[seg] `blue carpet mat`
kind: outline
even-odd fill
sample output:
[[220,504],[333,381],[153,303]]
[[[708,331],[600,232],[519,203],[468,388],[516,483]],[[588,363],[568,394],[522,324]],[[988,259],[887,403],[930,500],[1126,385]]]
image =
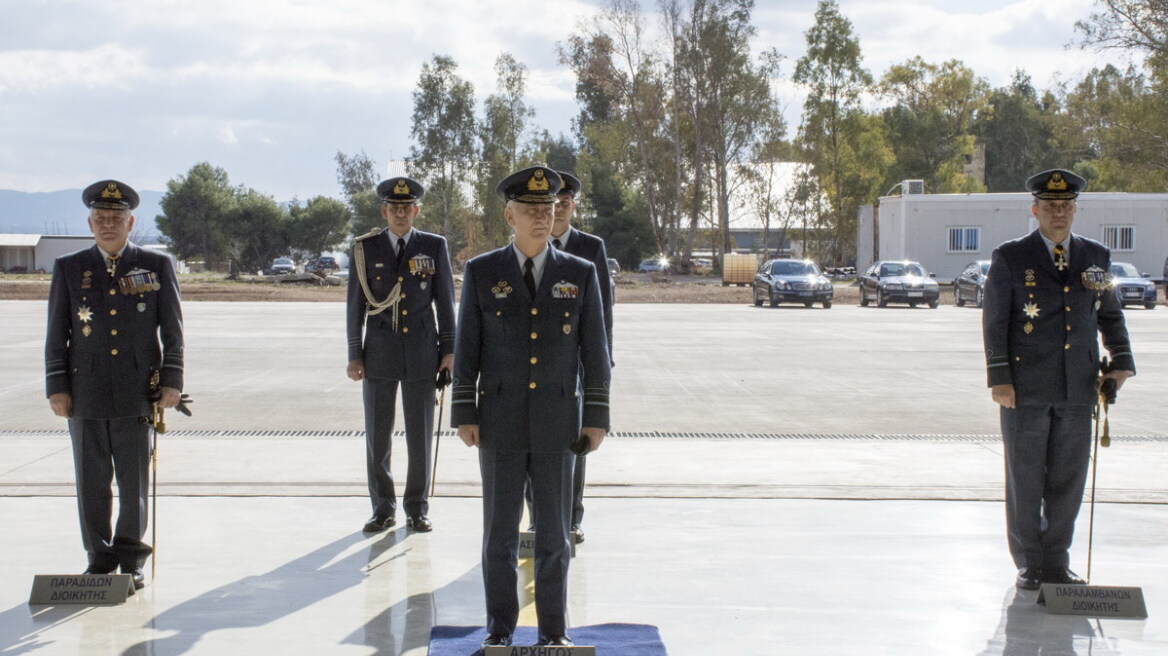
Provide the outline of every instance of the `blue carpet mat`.
[[[667,656],[667,651],[655,626],[639,624],[603,624],[570,628],[568,634],[577,645],[595,645],[598,656],[607,654],[623,656]],[[486,635],[484,627],[446,626],[434,626],[431,632],[428,656],[471,656],[482,653],[478,646]],[[538,639],[536,627],[517,627],[514,637],[514,645],[533,645]]]

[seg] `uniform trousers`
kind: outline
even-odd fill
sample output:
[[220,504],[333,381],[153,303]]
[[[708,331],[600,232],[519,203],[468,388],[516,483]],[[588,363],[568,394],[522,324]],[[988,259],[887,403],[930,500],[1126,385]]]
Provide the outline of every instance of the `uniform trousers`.
[[567,451],[560,453],[542,453],[480,449],[479,458],[483,482],[484,528],[482,560],[487,612],[487,631],[491,634],[513,634],[518,620],[517,563],[520,525],[524,503],[524,490],[530,481],[535,511],[539,517],[539,526],[535,536],[534,555],[535,597],[539,634],[547,636],[565,635],[566,629],[567,576],[571,555],[569,535],[572,472],[575,455]]
[[[587,456],[582,456],[576,457],[572,479],[572,497],[570,517],[570,527],[577,527],[581,526],[584,513],[583,496],[585,485],[585,479]],[[536,519],[536,511],[533,505],[531,489],[529,485],[524,493],[530,520],[530,525],[533,529],[537,526]]]
[[1021,405],[1015,408],[1001,408],[1000,415],[1005,454],[1006,504],[1009,548],[1016,567],[1067,567],[1076,518],[1082,502],[1088,469],[1092,441],[1091,430],[1092,409],[1090,405],[1047,404],[1043,405]]
[[405,427],[408,464],[403,504],[407,516],[428,515],[428,496],[431,473],[430,465],[433,451],[433,429],[436,385],[434,377],[424,379],[407,381],[365,378],[363,386],[367,455],[367,477],[373,512],[378,515],[394,517],[397,505],[393,479],[390,468],[391,438],[394,428],[397,391],[400,383]]
[[[149,473],[151,452],[150,427],[138,417],[108,419],[72,418],[68,419],[74,458],[77,497],[83,546],[87,550],[90,566],[111,571],[119,565],[125,569],[141,567],[151,552],[151,547],[142,541],[148,524],[148,507]],[[112,496],[111,485],[116,475],[119,506],[116,528],[111,531]]]

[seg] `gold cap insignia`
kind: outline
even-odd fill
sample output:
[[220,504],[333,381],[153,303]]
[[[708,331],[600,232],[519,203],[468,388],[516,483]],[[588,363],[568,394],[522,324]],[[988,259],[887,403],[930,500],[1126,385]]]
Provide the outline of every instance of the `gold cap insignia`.
[[104,199],[110,199],[121,200],[123,197],[121,192],[116,183],[117,182],[110,181],[102,191],[100,197]]
[[547,191],[550,189],[548,181],[543,170],[541,169],[536,169],[527,184],[527,191]]
[[1046,188],[1049,191],[1065,191],[1068,187],[1066,180],[1062,176],[1060,172],[1054,172],[1051,176],[1047,183]]
[[393,193],[399,195],[410,195],[410,190],[409,186],[404,179],[399,179],[395,185],[393,189]]

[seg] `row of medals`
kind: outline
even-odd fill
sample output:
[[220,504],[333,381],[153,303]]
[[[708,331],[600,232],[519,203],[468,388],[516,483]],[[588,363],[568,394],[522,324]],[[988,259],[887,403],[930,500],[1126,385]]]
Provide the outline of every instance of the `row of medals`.
[[[123,295],[142,294],[152,291],[159,291],[161,286],[157,279],[157,274],[150,272],[121,277],[117,281],[119,290]],[[86,338],[92,334],[93,328],[88,322],[90,313],[88,306],[82,306],[79,312],[84,324],[81,331]],[[92,290],[92,271],[87,270],[83,274],[81,290]],[[145,302],[138,302],[136,309],[140,312],[144,312],[147,306]]]

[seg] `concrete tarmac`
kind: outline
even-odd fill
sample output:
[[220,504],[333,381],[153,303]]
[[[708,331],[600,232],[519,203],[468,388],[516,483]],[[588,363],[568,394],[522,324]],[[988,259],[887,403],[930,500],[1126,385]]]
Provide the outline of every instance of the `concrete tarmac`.
[[[617,304],[613,434],[590,460],[585,536],[570,573],[570,623],[578,625],[625,621],[657,624],[671,654],[723,654],[746,650],[798,654],[1168,654],[1168,487],[1160,477],[1168,464],[1168,411],[1161,402],[1168,355],[1164,311],[1128,311],[1140,374],[1126,385],[1112,413],[1113,447],[1100,453],[1092,573],[1093,583],[1143,586],[1151,617],[1146,622],[1049,616],[1028,593],[1015,593],[1003,528],[1002,465],[995,410],[984,384],[979,312],[966,308],[821,308]],[[424,654],[430,625],[482,625],[483,607],[478,555],[481,520],[477,459],[448,429],[441,439],[433,534],[360,534],[366,516],[360,386],[344,377],[343,305],[336,303],[186,303],[188,391],[195,399],[193,419],[170,413],[160,449],[158,578],[139,595],[119,607],[33,607],[26,604],[34,573],[75,573],[85,567],[76,524],[71,453],[63,421],[51,415],[43,393],[44,302],[0,301],[0,554],[0,654]],[[1084,506],[1071,563],[1085,574],[1088,511]],[[404,449],[397,435],[393,471],[404,472]]]

